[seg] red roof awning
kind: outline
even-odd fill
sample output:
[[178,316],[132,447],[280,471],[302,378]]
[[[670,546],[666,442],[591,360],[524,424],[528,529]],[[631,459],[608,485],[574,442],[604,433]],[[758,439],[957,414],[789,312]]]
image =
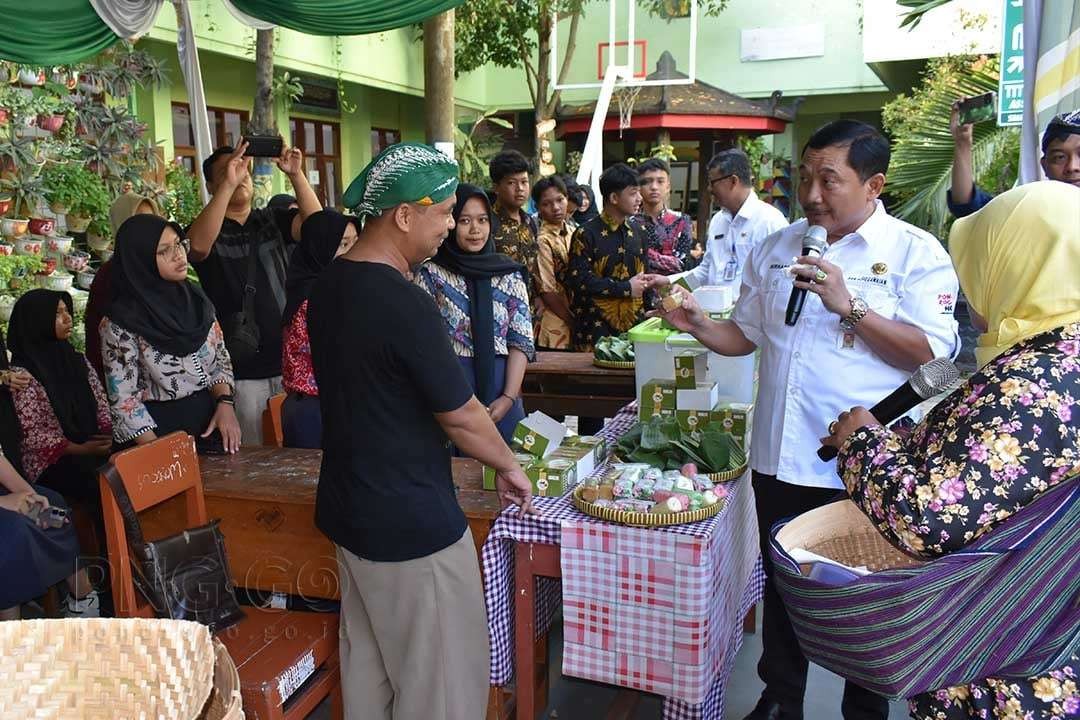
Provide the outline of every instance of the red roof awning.
[[[732,115],[684,114],[632,114],[630,130],[660,129],[679,130],[709,130],[755,132],[763,134],[784,132],[786,121],[772,117]],[[588,133],[592,121],[592,117],[573,117],[559,122],[559,129],[563,135],[570,134]],[[620,117],[610,116],[605,119],[604,130],[619,130]]]

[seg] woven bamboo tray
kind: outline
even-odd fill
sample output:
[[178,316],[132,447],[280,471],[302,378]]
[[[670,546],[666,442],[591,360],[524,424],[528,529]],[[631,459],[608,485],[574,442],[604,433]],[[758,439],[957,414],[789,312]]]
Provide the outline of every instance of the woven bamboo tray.
[[[746,471],[749,463],[745,461],[740,466],[718,473],[701,473],[714,483],[728,482],[740,478]],[[632,461],[623,459],[619,456],[612,454],[611,461],[619,463],[631,463]]]
[[603,360],[593,357],[593,365],[597,367],[609,369],[635,369],[635,361],[613,361]]
[[906,554],[889,543],[860,509],[851,500],[842,500],[811,510],[796,517],[780,530],[776,537],[781,546],[786,550],[801,548],[852,567],[864,566],[873,572],[889,569],[917,567],[925,562]]
[[709,473],[704,476],[715,483],[728,482],[739,478],[747,471],[747,463],[743,462],[739,467],[718,473]]
[[724,506],[726,500],[722,499],[710,507],[668,514],[635,512],[631,512],[613,508],[599,507],[582,499],[580,495],[582,487],[578,486],[574,491],[572,498],[575,507],[580,511],[586,514],[606,521],[625,525],[643,527],[663,527],[698,522],[715,516]]
[[[4,657],[4,682],[0,684],[0,717],[69,720],[107,720],[142,717],[213,720],[239,720],[243,716],[232,692],[223,693],[219,714],[215,714],[210,699],[218,670],[215,666],[215,648],[207,628],[194,622],[140,619],[73,619],[13,621],[0,623],[0,657]],[[217,658],[223,680],[237,673],[223,646]],[[233,687],[239,689],[238,677]]]

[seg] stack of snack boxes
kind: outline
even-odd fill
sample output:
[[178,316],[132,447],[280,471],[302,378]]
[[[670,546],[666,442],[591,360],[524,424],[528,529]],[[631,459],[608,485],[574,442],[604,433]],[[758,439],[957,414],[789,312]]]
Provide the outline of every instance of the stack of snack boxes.
[[[581,480],[591,474],[605,460],[607,449],[605,441],[601,437],[569,435],[566,426],[541,413],[535,412],[519,423],[514,433],[512,445],[517,461],[530,479],[534,495],[557,497],[571,490]],[[483,487],[488,490],[495,490],[495,470],[485,466],[483,472]]]
[[683,430],[692,434],[712,422],[719,421],[731,433],[742,448],[746,449],[747,439],[752,417],[752,404],[746,403],[720,402],[718,383],[707,381],[707,371],[708,353],[703,351],[688,351],[675,355],[674,380],[652,379],[643,386],[639,411],[639,419],[646,421],[656,416],[675,418]]

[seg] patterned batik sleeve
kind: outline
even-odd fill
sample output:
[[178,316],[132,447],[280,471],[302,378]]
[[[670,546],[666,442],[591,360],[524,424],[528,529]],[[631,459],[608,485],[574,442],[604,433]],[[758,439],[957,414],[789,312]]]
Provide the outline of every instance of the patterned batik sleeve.
[[137,337],[106,319],[101,327],[103,363],[112,419],[114,441],[124,444],[140,434],[156,429],[156,424],[142,401],[139,380],[141,362]]
[[88,369],[88,377],[93,395],[95,399],[97,408],[97,424],[99,432],[104,435],[112,435],[112,422],[110,414],[108,398],[96,371],[87,358],[86,362]]
[[507,341],[508,348],[517,348],[532,362],[535,358],[535,346],[533,338],[532,318],[527,288],[524,279],[520,273],[515,272],[507,276],[507,292],[508,296],[507,307],[508,324]]
[[232,388],[235,388],[234,376],[231,358],[226,346],[224,336],[219,324],[216,320],[212,325],[207,338],[206,344],[211,348],[213,360],[208,371],[210,386],[225,384]]
[[538,247],[537,270],[538,276],[536,284],[539,293],[559,293],[559,288],[557,283],[552,244],[554,240],[553,234],[545,230],[541,231],[538,240]]
[[681,214],[677,223],[676,235],[674,239],[673,253],[678,260],[682,268],[685,269],[691,252],[693,243],[692,232],[692,221],[688,215]]
[[35,379],[25,388],[12,393],[15,408],[21,430],[22,464],[27,476],[26,480],[31,483],[36,482],[39,476],[62,456],[69,443],[63,432],[62,428],[43,386]]

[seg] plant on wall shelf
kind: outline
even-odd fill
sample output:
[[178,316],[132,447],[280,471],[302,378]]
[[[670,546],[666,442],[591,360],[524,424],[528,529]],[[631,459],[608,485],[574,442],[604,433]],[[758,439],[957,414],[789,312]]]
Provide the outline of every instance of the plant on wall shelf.
[[166,170],[166,187],[167,191],[163,199],[163,209],[169,217],[185,227],[192,223],[203,207],[199,193],[197,178],[183,166],[178,163],[171,163]]
[[0,256],[0,292],[9,289],[15,289],[11,280],[29,276],[41,269],[41,260],[40,256],[7,255],[9,256]]
[[46,195],[45,188],[40,177],[38,165],[25,165],[20,167],[10,176],[0,181],[0,188],[4,192],[10,194],[14,200],[12,211],[12,217],[24,217],[29,214],[37,212],[46,205]]
[[50,163],[43,169],[42,178],[50,204],[65,209],[68,215],[92,220],[106,220],[110,204],[110,196],[101,177],[92,172],[81,163],[67,162],[69,163]]

